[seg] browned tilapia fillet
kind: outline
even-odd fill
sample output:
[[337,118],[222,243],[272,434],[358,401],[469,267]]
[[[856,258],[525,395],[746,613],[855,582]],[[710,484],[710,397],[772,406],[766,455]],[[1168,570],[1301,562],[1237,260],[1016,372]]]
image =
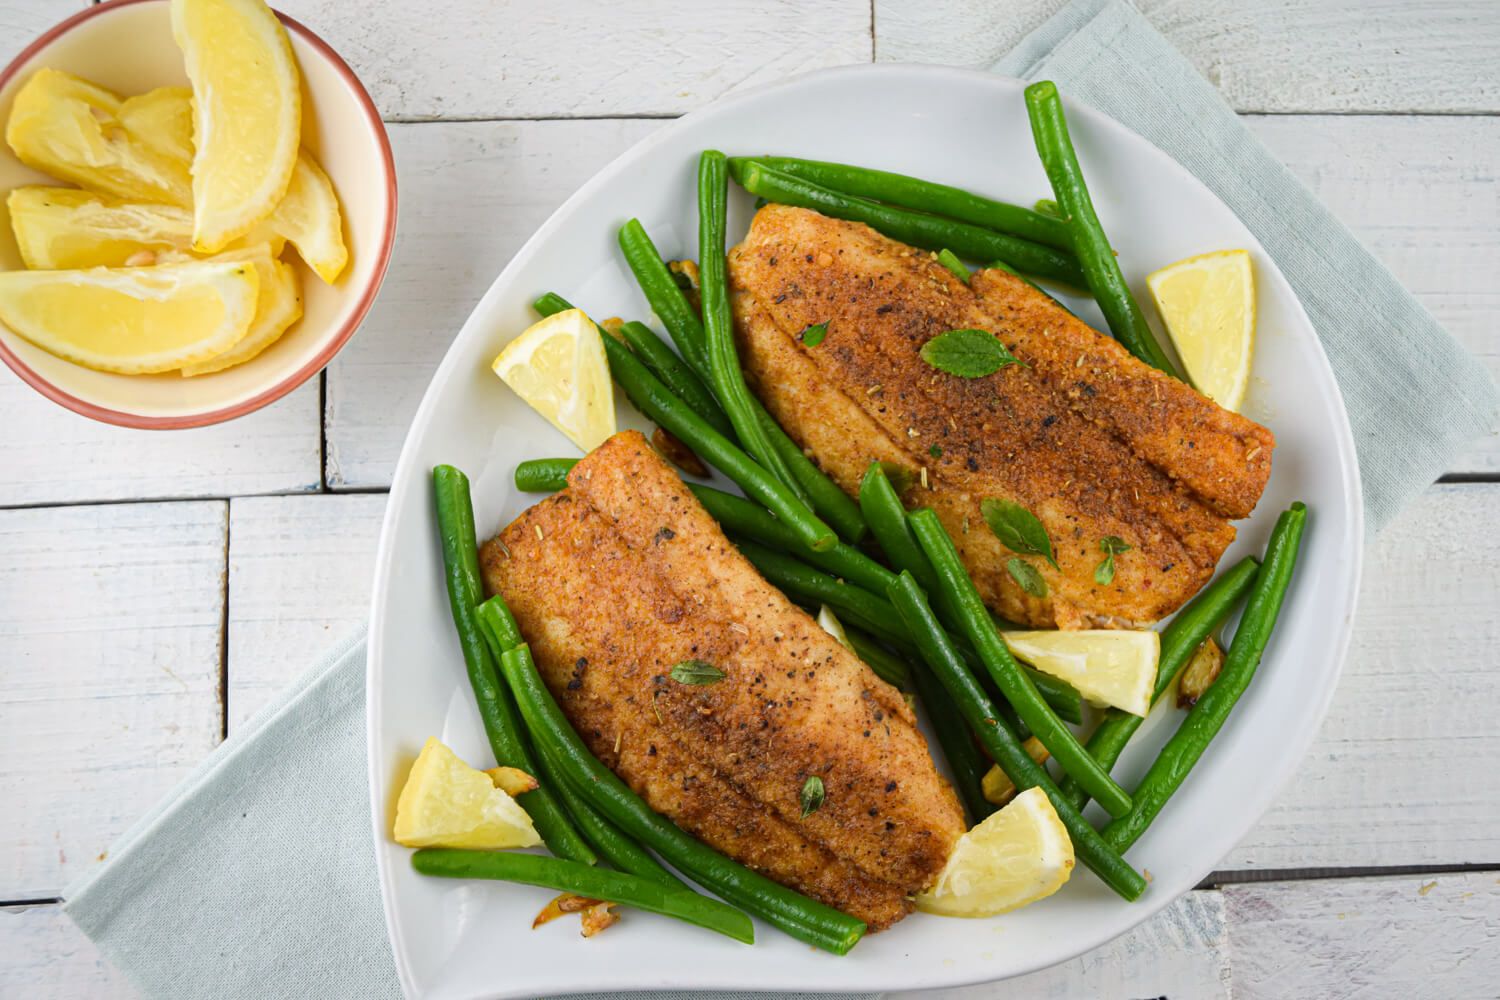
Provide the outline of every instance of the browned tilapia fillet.
[[[905,699],[762,578],[729,542],[685,486],[636,432],[617,433],[571,471],[569,488],[529,509],[480,551],[487,586],[509,602],[549,687],[592,751],[656,809],[708,844],[772,877],[882,928],[908,913],[907,897],[933,882],[965,825],[953,791],[937,772]],[[672,665],[691,659],[705,660],[728,675],[715,684],[694,687],[670,679]],[[823,779],[827,798],[819,810],[801,818],[800,791],[812,774]]]
[[[1000,270],[979,270],[966,285],[926,253],[884,237],[864,225],[831,219],[809,210],[771,205],[759,210],[746,240],[731,251],[729,265],[737,334],[746,372],[776,419],[852,495],[871,460],[899,463],[913,474],[904,501],[933,507],[947,526],[988,604],[1008,618],[1038,626],[1151,623],[1174,611],[1205,584],[1235,531],[1228,521],[1252,510],[1269,476],[1274,439],[1268,429],[1219,407],[1184,384],[1151,368],[1019,279]],[[1017,502],[1038,516],[1048,531],[1060,569],[1030,557],[1048,584],[1047,598],[1028,597],[1004,567],[1013,556],[984,525],[980,503],[991,496]],[[1021,361],[985,378],[966,379],[943,373],[921,360],[918,351],[932,337],[960,327],[993,331]],[[1112,584],[1095,583],[1101,539],[1112,534],[1132,547],[1117,558]],[[826,322],[827,336],[813,348],[800,343],[801,330]]]

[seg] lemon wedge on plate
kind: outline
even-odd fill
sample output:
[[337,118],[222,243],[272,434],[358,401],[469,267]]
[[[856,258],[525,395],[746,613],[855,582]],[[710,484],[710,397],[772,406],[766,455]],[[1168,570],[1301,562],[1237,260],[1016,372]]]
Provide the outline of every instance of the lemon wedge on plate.
[[13,271],[0,273],[0,320],[16,333],[55,355],[96,370],[133,374],[162,372],[203,361],[233,347],[246,333],[256,312],[259,281],[256,267],[249,262],[196,262],[148,268],[96,269],[80,271]]
[[393,838],[407,847],[443,847],[485,849],[526,848],[542,843],[526,811],[487,774],[469,766],[438,739],[428,738],[398,798]]
[[1243,401],[1251,372],[1256,322],[1255,287],[1250,254],[1244,250],[1227,250],[1190,257],[1147,275],[1147,285],[1194,388],[1224,408],[1237,412]]
[[1018,795],[960,838],[933,887],[914,898],[919,911],[953,917],[986,917],[1008,912],[1051,895],[1067,881],[1075,864],[1073,845],[1050,800],[1040,788],[1033,787]]
[[595,324],[582,310],[574,309],[554,314],[529,327],[508,344],[492,364],[494,372],[526,402],[585,452],[592,450],[616,432],[612,382],[601,336]]
[[286,31],[264,0],[171,0],[172,33],[182,51],[193,90],[195,152],[192,167],[192,202],[195,214],[194,245],[201,252],[216,252],[269,216],[286,192],[297,160],[302,118],[300,75]]
[[1159,660],[1160,640],[1157,632],[1149,630],[1109,630],[1017,631],[1000,633],[1012,654],[1039,670],[1068,682],[1093,704],[1114,707],[1143,717],[1149,710]]
[[183,366],[182,375],[187,376],[210,374],[251,360],[277,341],[302,316],[303,306],[300,283],[294,267],[274,258],[272,246],[262,245],[253,249],[227,252],[211,259],[219,261],[245,260],[251,262],[257,269],[259,280],[256,314],[245,336],[226,351],[200,362]]
[[21,161],[30,167],[93,191],[128,200],[158,202],[186,206],[191,203],[192,190],[187,165],[137,139],[120,118],[125,104],[112,92],[70,74],[52,69],[41,69],[30,77],[14,98],[6,129],[6,140]]

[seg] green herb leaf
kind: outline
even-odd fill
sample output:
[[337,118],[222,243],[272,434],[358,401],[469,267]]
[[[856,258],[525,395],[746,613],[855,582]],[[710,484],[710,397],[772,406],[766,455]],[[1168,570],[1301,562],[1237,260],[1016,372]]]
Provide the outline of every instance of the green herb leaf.
[[1012,557],[1006,564],[1007,571],[1026,593],[1034,597],[1043,598],[1047,596],[1048,590],[1045,580],[1036,568],[1018,557]]
[[1101,539],[1100,548],[1106,555],[1096,568],[1094,575],[1095,582],[1102,586],[1107,586],[1112,582],[1115,574],[1114,556],[1118,554],[1128,551],[1132,548],[1118,537],[1110,535]]
[[939,445],[934,444],[929,447],[928,452],[931,457],[938,458],[943,454],[943,450]]
[[814,775],[807,778],[800,792],[801,818],[805,818],[817,810],[824,804],[826,794],[823,780],[818,776]]
[[976,378],[990,375],[1009,365],[1021,363],[994,334],[978,329],[957,329],[941,334],[926,343],[920,350],[920,357],[933,367],[950,374],[965,378]]
[[817,346],[825,339],[827,332],[827,322],[812,325],[803,330],[799,337],[804,346],[811,347]]
[[952,251],[944,249],[937,256],[937,261],[962,281],[967,283],[971,275],[970,271]]
[[1008,548],[1017,553],[1041,555],[1055,568],[1059,568],[1053,554],[1052,545],[1044,527],[1038,518],[1024,507],[1011,501],[995,498],[987,498],[982,501],[981,510],[987,524],[999,540]]
[[724,672],[704,661],[696,659],[690,659],[678,663],[671,668],[670,675],[675,681],[683,684],[699,686],[717,683],[727,676]]

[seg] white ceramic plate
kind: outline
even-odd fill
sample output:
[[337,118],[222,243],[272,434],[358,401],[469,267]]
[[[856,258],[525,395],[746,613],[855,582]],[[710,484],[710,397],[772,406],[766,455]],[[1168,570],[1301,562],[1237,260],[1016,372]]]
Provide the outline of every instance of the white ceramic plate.
[[[551,289],[600,316],[650,317],[616,249],[615,231],[632,214],[642,220],[664,253],[696,256],[693,184],[697,153],[710,146],[734,154],[775,153],[844,161],[947,181],[1026,205],[1050,192],[1032,145],[1019,82],[979,73],[905,66],[868,66],[823,72],[730,98],[663,128],[609,166],[571,198],[520,251],[476,307],[429,386],[398,465],[379,551],[369,650],[369,757],[377,856],[396,964],[409,995],[435,998],[518,997],[570,991],[647,989],[896,990],[979,982],[1017,975],[1068,959],[1130,929],[1201,880],[1257,820],[1302,757],[1331,697],[1349,638],[1361,558],[1361,503],[1353,443],[1338,390],[1316,336],[1289,286],[1239,220],[1185,170],[1133,133],[1086,107],[1068,106],[1072,133],[1099,210],[1139,297],[1148,271],[1192,254],[1236,246],[1251,250],[1258,274],[1259,346],[1247,413],[1273,428],[1279,442],[1270,487],[1224,562],[1261,550],[1276,515],[1295,499],[1307,500],[1312,514],[1299,569],[1269,654],[1232,717],[1169,806],[1127,857],[1153,878],[1144,899],[1126,904],[1081,866],[1063,891],[1039,904],[994,920],[952,920],[917,914],[836,959],[761,925],[753,948],[661,918],[627,911],[619,926],[587,942],[562,920],[534,933],[529,924],[550,893],[532,888],[422,878],[388,836],[398,785],[425,739],[435,734],[476,765],[489,760],[447,608],[429,486],[431,466],[446,461],[469,472],[483,538],[535,500],[514,490],[511,472],[521,459],[578,453],[493,376],[488,365],[501,346],[534,320],[527,303]],[[1176,720],[1154,716],[1115,772],[1129,789]],[[737,241],[749,222],[750,198],[732,191],[730,236]],[[1074,303],[1097,326],[1093,303]],[[642,425],[621,405],[622,426]]]

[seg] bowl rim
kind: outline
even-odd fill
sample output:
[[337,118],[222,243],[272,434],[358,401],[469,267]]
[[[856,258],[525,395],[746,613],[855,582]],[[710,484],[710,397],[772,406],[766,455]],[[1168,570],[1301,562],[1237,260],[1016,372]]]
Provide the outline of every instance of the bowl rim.
[[[397,219],[397,181],[393,153],[386,127],[368,91],[344,59],[324,40],[293,17],[273,9],[285,27],[324,59],[343,80],[354,96],[379,147],[381,168],[385,179],[386,223],[380,238],[375,267],[350,316],[318,353],[303,366],[265,390],[232,405],[196,413],[153,416],[107,407],[79,398],[37,373],[0,339],[0,358],[21,380],[48,399],[76,413],[107,424],[138,429],[165,430],[201,427],[228,421],[260,409],[284,397],[321,371],[352,337],[371,309],[388,269],[393,250]],[[7,87],[23,66],[64,35],[91,19],[127,6],[145,3],[165,3],[169,0],[107,0],[76,13],[47,30],[18,53],[0,73],[0,90]]]

